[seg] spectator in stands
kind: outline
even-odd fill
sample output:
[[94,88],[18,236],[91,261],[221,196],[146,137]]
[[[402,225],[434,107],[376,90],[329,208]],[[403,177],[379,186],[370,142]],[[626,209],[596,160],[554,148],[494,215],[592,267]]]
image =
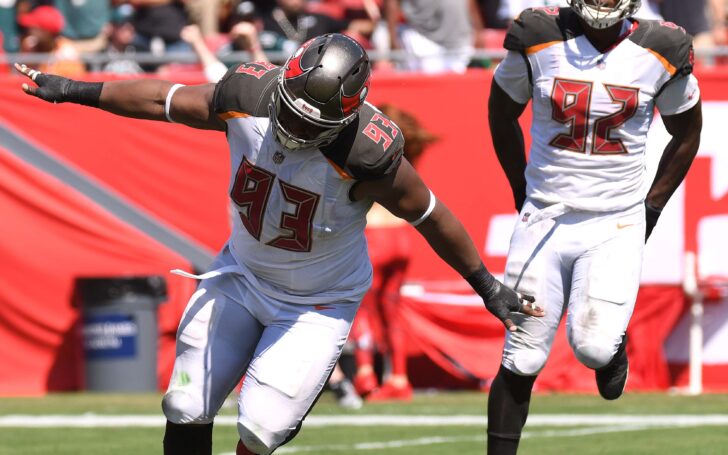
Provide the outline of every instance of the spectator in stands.
[[186,10],[191,22],[198,25],[202,36],[206,38],[219,32],[219,24],[221,11],[224,3],[228,3],[230,0],[186,0],[184,3]]
[[[211,82],[218,82],[228,69],[226,65],[212,52],[206,43],[199,27],[195,23],[182,28],[181,36],[192,48],[198,57],[202,66],[206,79]],[[269,62],[259,43],[257,29],[253,23],[243,21],[236,24],[230,31],[230,38],[232,42],[237,44],[240,49],[250,53],[249,61],[264,62]]]
[[[250,60],[265,62],[269,61],[268,57],[264,54],[263,49],[276,49],[280,50],[281,47],[276,45],[275,41],[271,41],[271,36],[263,31],[263,20],[258,16],[258,11],[253,3],[249,1],[244,1],[239,4],[231,18],[231,25],[229,33],[230,42],[229,51],[243,51],[251,54]],[[265,38],[267,45],[261,44]]]
[[448,2],[442,2],[438,0],[385,0],[385,15],[388,27],[390,46],[392,50],[404,50],[407,55],[404,61],[398,62],[398,66],[406,70],[433,73],[452,71],[457,72],[464,72],[469,65],[473,52],[473,46],[482,47],[481,41],[483,28],[479,7],[475,0],[455,0]]
[[240,21],[231,28],[229,35],[232,42],[236,50],[241,50],[249,53],[251,61],[266,62],[269,60],[263,51],[259,38],[259,31],[256,24],[252,22]]
[[16,6],[18,15],[21,15],[31,11],[39,6],[54,6],[54,0],[16,0]]
[[136,52],[133,44],[135,32],[131,19],[133,15],[133,7],[127,3],[114,8],[112,13],[110,23],[106,28],[107,40],[107,45],[105,51],[110,60],[101,71],[118,74],[134,74],[143,73],[144,71],[137,61],[135,57]]
[[135,8],[132,21],[135,31],[135,35],[133,45],[138,52],[150,52],[157,55],[173,52],[187,52],[191,50],[188,44],[181,39],[180,33],[188,20],[183,3],[178,0],[128,0]]
[[[234,9],[227,22],[229,42],[220,48],[218,54],[222,56],[231,52],[250,52],[256,49],[256,55],[250,58],[255,60],[268,61],[268,56],[264,60],[260,58],[266,52],[279,52],[284,48],[285,37],[277,33],[264,30],[263,19],[266,15],[254,2],[245,0],[240,2]],[[256,42],[261,48],[259,52],[255,47]],[[267,8],[268,15],[272,8]],[[254,32],[256,36],[251,36]]]
[[86,69],[73,45],[65,38],[60,35],[65,23],[63,16],[55,7],[43,5],[23,14],[18,17],[18,24],[23,28],[20,47],[22,53],[39,53],[48,54],[48,59],[37,67],[42,71],[72,77],[84,74]]
[[203,69],[206,80],[210,82],[215,82],[219,81],[228,69],[226,65],[218,59],[214,52],[209,48],[202,34],[200,27],[196,24],[191,24],[184,27],[180,32],[181,39],[188,43],[197,56]]
[[[400,292],[410,260],[411,251],[409,226],[377,204],[373,204],[367,215],[366,237],[373,269],[372,287],[364,297],[353,326],[351,335],[356,347],[355,356],[357,367],[354,383],[356,391],[370,401],[397,400],[411,400],[412,388],[407,375],[407,351],[404,326],[399,314]],[[384,104],[380,109],[400,127],[405,141],[404,156],[411,164],[416,165],[424,150],[438,139],[423,127],[415,116],[392,105]],[[389,364],[389,371],[380,388],[374,366],[374,347],[386,354],[385,359]]]
[[92,53],[100,51],[106,46],[107,31],[112,9],[110,0],[55,0],[55,6],[65,18],[65,24],[62,35],[70,40],[79,53]]
[[276,7],[268,12],[262,12],[263,31],[260,38],[264,51],[282,51],[288,54],[292,52],[302,43],[316,36],[328,33],[343,32],[356,38],[362,35],[371,34],[371,24],[364,21],[355,20],[350,22],[341,19],[337,19],[324,14],[307,12],[307,0],[276,0]]
[[259,33],[262,26],[261,22],[256,15],[255,5],[249,1],[243,1],[238,4],[229,19],[229,30],[227,34],[228,43],[222,46],[215,52],[210,48],[201,31],[195,24],[187,25],[182,31],[181,36],[192,48],[197,55],[203,68],[207,80],[211,82],[217,82],[227,70],[227,66],[220,60],[219,56],[223,57],[227,54],[234,51],[243,51],[249,53],[248,61],[265,62],[269,61],[260,43]]
[[357,18],[371,20],[376,22],[382,19],[381,12],[381,8],[383,4],[383,0],[341,0],[341,4],[344,17],[350,20],[357,19]]
[[384,23],[381,8],[383,4],[383,0],[341,0],[337,3],[337,0],[329,0],[329,4],[335,3],[340,4],[341,17],[349,24],[345,33],[355,39],[368,50],[374,49],[373,36],[377,29],[380,28],[386,31],[386,23]]
[[726,14],[725,5],[725,0],[695,0],[690,1],[680,0],[658,0],[660,12],[665,20],[678,24],[694,37],[694,47],[699,48],[704,48],[716,45],[723,45],[727,44],[725,25]]
[[[252,22],[257,22],[259,25],[259,29],[262,29],[262,21],[260,17],[260,13],[253,2],[249,0],[245,0],[239,1],[237,0],[225,8],[225,12],[221,15],[219,25],[219,34],[226,35],[231,30],[234,25],[241,21]],[[208,36],[206,39],[210,39]]]
[[16,5],[15,0],[8,0],[0,2],[0,35],[2,35],[3,41],[2,48],[7,52],[17,52],[19,49],[19,38],[16,19]]

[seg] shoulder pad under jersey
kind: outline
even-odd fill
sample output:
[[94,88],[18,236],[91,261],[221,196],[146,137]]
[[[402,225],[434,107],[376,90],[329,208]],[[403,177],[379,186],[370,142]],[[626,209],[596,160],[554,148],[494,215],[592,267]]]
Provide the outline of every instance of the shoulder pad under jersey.
[[570,8],[545,7],[541,8],[530,8],[523,11],[512,23],[507,33],[504,43],[504,49],[521,52],[531,53],[553,44],[571,39],[583,33],[576,14]]
[[335,165],[349,176],[357,180],[372,180],[380,178],[396,170],[401,162],[403,151],[404,139],[400,128],[384,114],[366,102],[362,107],[357,118],[344,129],[333,143],[321,148],[322,153]]
[[217,83],[214,94],[213,103],[215,113],[224,118],[234,117],[238,114],[244,114],[259,117],[268,117],[268,106],[272,93],[276,86],[276,82],[281,68],[270,63],[252,62],[250,63],[243,63],[230,68],[223,78]]
[[638,45],[652,52],[662,63],[671,76],[687,75],[692,73],[694,62],[692,38],[683,28],[670,22],[647,20],[640,20],[638,28],[630,35],[629,39]]

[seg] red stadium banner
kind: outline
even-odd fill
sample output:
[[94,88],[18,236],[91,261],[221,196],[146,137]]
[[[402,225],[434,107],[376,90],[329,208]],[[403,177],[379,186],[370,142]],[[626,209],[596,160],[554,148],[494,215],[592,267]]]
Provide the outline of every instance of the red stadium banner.
[[[80,276],[118,276],[160,274],[168,278],[170,301],[160,308],[159,386],[164,388],[172,366],[175,327],[195,282],[168,274],[171,268],[192,268],[188,260],[92,201],[88,196],[41,171],[9,145],[0,142],[0,207],[6,221],[0,224],[2,293],[0,297],[0,395],[39,394],[55,390],[83,389],[83,359],[78,350],[78,311],[71,303],[73,281]],[[0,76],[0,129],[81,174],[203,250],[213,252],[220,248],[228,235],[227,192],[229,161],[224,135],[165,123],[124,119],[93,109],[70,104],[50,105],[22,94],[20,77]],[[728,168],[721,122],[728,114],[728,70],[700,73],[705,122],[699,155],[684,184],[668,206],[647,247],[642,287],[630,329],[630,390],[658,390],[685,383],[687,358],[686,303],[682,293],[684,252],[696,251],[702,276],[728,276],[728,243],[723,238],[728,229]],[[487,125],[487,100],[492,72],[472,71],[464,75],[420,76],[401,74],[375,75],[369,100],[375,104],[390,103],[416,115],[424,127],[440,138],[426,153],[417,166],[434,193],[463,221],[491,271],[502,273],[515,214],[509,188],[493,151]],[[413,355],[422,353],[455,377],[487,380],[497,371],[502,345],[502,329],[467,290],[467,285],[434,254],[412,230],[413,257],[406,297],[399,310],[408,326]],[[728,302],[720,300],[705,309],[712,316],[706,325],[705,380],[707,389],[728,389],[728,353],[718,347],[728,345]],[[574,360],[563,333],[558,333],[551,358],[536,385],[541,390],[595,391],[593,373]],[[648,151],[652,170],[668,137],[656,117]],[[528,129],[530,113],[523,118],[524,130]]]

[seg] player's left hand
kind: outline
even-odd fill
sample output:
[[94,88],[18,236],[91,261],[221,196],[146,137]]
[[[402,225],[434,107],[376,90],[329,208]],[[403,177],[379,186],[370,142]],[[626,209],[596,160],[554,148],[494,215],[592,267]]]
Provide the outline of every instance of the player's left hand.
[[22,64],[14,63],[15,69],[29,78],[38,85],[34,87],[26,83],[22,84],[22,88],[25,93],[29,95],[34,96],[48,102],[57,103],[66,101],[68,95],[68,91],[73,81],[64,77],[51,74],[46,74]]
[[488,310],[502,322],[508,331],[513,332],[519,330],[509,315],[512,312],[518,312],[532,316],[539,317],[543,317],[545,313],[543,309],[536,304],[533,296],[519,293],[507,287],[501,283],[498,283],[499,288],[495,293],[492,298],[485,300],[485,305]]

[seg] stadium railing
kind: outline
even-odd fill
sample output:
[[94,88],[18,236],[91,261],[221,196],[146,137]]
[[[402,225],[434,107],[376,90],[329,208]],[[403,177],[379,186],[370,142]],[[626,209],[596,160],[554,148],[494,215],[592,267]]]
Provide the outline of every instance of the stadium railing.
[[[196,54],[191,51],[187,52],[158,54],[152,53],[117,54],[96,53],[92,54],[81,54],[80,59],[87,64],[91,71],[101,71],[104,65],[115,60],[127,60],[132,59],[141,65],[161,65],[173,63],[178,63],[194,64],[199,62]],[[696,49],[695,54],[702,64],[706,66],[721,64],[728,64],[728,46],[721,46],[717,47]],[[8,54],[0,54],[0,64],[24,63],[28,65],[35,65],[49,61],[50,54],[36,53],[10,53]],[[498,61],[504,58],[506,54],[505,49],[476,49],[472,56],[472,61]],[[376,51],[369,51],[370,58],[375,62],[381,60],[402,61],[408,56],[404,50],[386,52]],[[251,55],[246,52],[232,52],[224,54],[217,54],[220,60],[227,64],[251,60]],[[273,63],[283,63],[289,55],[283,52],[267,52],[266,54]]]

